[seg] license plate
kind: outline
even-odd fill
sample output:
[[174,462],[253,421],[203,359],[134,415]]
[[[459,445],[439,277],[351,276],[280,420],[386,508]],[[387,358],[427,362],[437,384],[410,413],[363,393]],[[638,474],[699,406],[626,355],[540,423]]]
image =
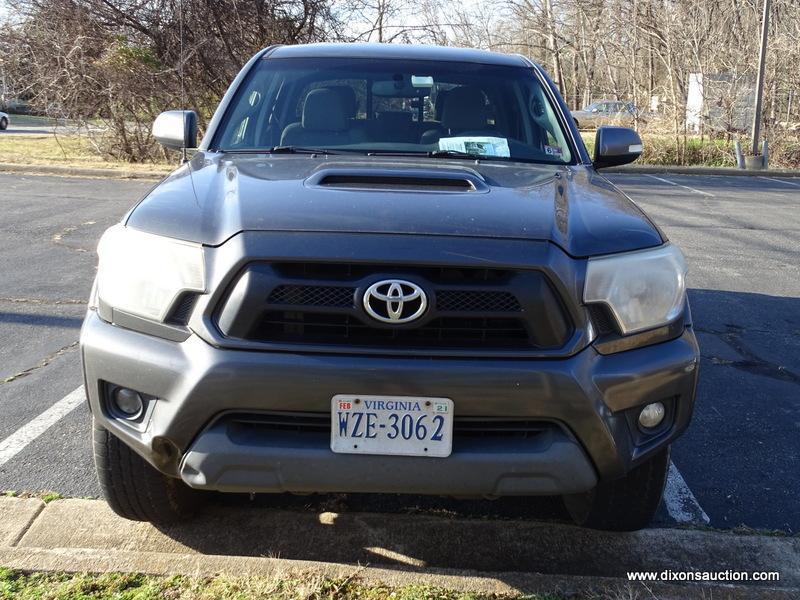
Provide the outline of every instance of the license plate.
[[337,395],[332,398],[331,449],[335,453],[414,456],[446,457],[450,455],[452,446],[453,402],[446,398],[356,395]]

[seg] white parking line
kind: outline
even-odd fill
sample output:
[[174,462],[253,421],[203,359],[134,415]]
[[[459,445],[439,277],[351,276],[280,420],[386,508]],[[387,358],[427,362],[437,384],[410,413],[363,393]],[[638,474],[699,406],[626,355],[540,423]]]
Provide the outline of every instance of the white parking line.
[[667,481],[664,492],[664,501],[669,515],[678,523],[706,525],[710,523],[710,519],[701,507],[674,463],[670,462]]
[[684,185],[653,175],[649,174],[643,174],[644,176],[649,177],[670,185],[680,187],[690,191],[694,193],[700,194],[704,196],[710,197],[714,197],[713,194]]
[[771,181],[785,184],[790,186],[799,187],[800,189],[800,183],[792,182],[779,179],[771,177],[763,176],[756,176],[760,179],[762,179]]
[[61,419],[85,401],[84,387],[82,386],[70,393],[6,438],[0,442],[0,466],[4,465],[31,443]]

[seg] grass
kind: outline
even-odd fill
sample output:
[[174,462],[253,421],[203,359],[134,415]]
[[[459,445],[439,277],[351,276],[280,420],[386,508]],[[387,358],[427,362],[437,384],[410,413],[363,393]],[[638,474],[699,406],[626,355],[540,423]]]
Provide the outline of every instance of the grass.
[[164,171],[177,166],[164,163],[157,164],[149,163],[132,164],[127,162],[109,160],[97,153],[87,137],[75,135],[7,135],[0,132],[0,163],[8,163],[30,165],[53,165],[82,168],[95,168],[144,171]]
[[47,504],[56,500],[60,500],[65,498],[62,494],[52,491],[30,492],[19,492],[15,490],[7,490],[5,491],[0,491],[0,497],[17,498],[39,498],[46,504]]
[[[99,154],[85,136],[61,134],[57,135],[0,135],[0,163],[10,163],[23,165],[58,165],[77,168],[94,168],[158,173],[175,168],[176,163],[133,163],[110,160]],[[678,146],[673,135],[642,132],[644,151],[637,164],[678,165],[694,165],[728,167],[736,166],[732,141],[694,137],[687,137],[685,145]],[[787,136],[782,139],[776,140],[770,148],[770,166],[774,168],[800,168],[800,136]],[[594,150],[595,131],[582,131],[581,135],[590,153]]]
[[[160,600],[166,598],[173,600],[242,600],[256,598],[275,600],[495,600],[520,596],[504,596],[467,593],[421,585],[415,585],[396,588],[380,585],[368,585],[353,577],[335,580],[311,576],[300,579],[270,579],[262,577],[160,577],[137,574],[101,574],[27,573],[0,567],[0,600],[88,600],[103,599],[126,600]],[[559,600],[559,596],[525,596],[531,600]]]
[[47,504],[56,500],[59,500],[64,498],[60,493],[56,492],[48,491],[50,492],[45,492],[41,494],[41,500],[46,504]]
[[[732,167],[736,166],[733,141],[705,139],[691,136],[687,137],[685,147],[681,148],[677,145],[673,135],[641,132],[644,150],[641,157],[637,160],[635,164],[672,165],[691,165],[717,167]],[[594,154],[595,131],[581,131],[581,136],[590,154]]]
[[[675,135],[646,131],[642,131],[641,135],[644,151],[635,164],[700,166],[717,167],[736,167],[734,140],[718,139],[696,136],[687,136],[684,145],[682,137],[677,143]],[[793,132],[776,132],[771,136],[772,140],[769,150],[770,158],[770,168],[800,169],[800,134]],[[595,131],[581,131],[581,136],[591,156],[594,152]],[[747,143],[742,141],[742,151],[746,151]]]

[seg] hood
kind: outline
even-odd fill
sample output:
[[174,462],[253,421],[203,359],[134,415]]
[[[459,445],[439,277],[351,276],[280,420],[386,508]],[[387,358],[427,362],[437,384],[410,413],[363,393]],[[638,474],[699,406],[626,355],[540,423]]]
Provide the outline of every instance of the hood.
[[626,251],[659,245],[664,241],[659,231],[633,202],[590,168],[454,160],[350,156],[280,155],[239,155],[200,152],[151,191],[128,215],[127,225],[151,233],[216,246],[242,231],[327,232],[431,235],[538,240],[550,240],[575,257]]

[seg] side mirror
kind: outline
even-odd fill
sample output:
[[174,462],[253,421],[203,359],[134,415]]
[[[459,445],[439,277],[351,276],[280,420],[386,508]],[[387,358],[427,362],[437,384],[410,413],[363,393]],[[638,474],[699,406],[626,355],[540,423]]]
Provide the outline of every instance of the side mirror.
[[596,113],[600,111],[599,110],[598,108],[592,108],[591,111],[592,113]]
[[197,144],[197,127],[198,117],[194,111],[172,110],[160,113],[153,124],[152,133],[155,139],[166,148],[178,150],[189,148],[195,148]]
[[610,126],[602,126],[597,129],[595,141],[594,166],[597,169],[631,163],[641,155],[643,148],[641,139],[637,132],[629,128]]

